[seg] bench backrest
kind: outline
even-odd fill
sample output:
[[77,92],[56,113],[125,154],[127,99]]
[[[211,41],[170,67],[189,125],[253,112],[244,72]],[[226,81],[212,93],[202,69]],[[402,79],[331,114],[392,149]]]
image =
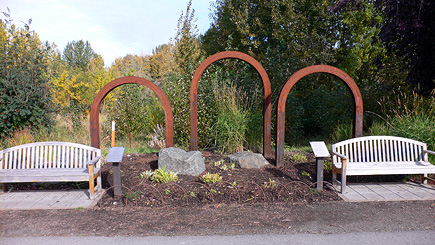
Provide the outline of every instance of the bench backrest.
[[[90,160],[98,156],[101,156],[101,150],[90,146],[75,143],[65,142],[38,142],[21,145],[5,149],[0,152],[0,169],[35,169],[58,168],[87,168],[86,163]],[[100,160],[95,166],[100,169]]]
[[[426,144],[421,142],[405,138],[392,136],[367,136],[365,137],[359,137],[343,141],[332,145],[332,151],[344,155],[348,158],[348,162],[419,162],[428,161],[427,153],[424,152],[427,148]],[[333,156],[333,162],[340,162],[340,158]]]

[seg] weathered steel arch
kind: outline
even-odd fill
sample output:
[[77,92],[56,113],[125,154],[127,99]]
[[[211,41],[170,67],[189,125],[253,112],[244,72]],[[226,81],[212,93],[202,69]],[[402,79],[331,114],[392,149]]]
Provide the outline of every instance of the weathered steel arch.
[[197,129],[198,122],[197,115],[197,92],[199,80],[205,69],[213,63],[219,60],[229,58],[239,59],[248,63],[256,69],[262,79],[264,92],[263,105],[263,115],[264,119],[263,134],[263,155],[267,158],[272,158],[271,147],[271,87],[269,78],[264,68],[259,62],[249,55],[236,51],[224,51],[211,56],[201,63],[194,74],[191,84],[190,100],[191,110],[191,150],[198,150]]
[[328,73],[334,75],[344,81],[351,93],[354,103],[353,102],[354,112],[353,124],[354,130],[354,137],[360,137],[363,133],[363,103],[360,91],[353,79],[346,73],[338,68],[326,65],[314,65],[300,70],[291,76],[281,90],[277,106],[277,133],[276,165],[279,166],[283,164],[284,156],[284,151],[285,111],[285,107],[288,94],[292,88],[299,80],[308,75],[314,73]]
[[117,87],[126,84],[138,84],[146,86],[150,89],[157,95],[161,102],[163,106],[165,114],[166,143],[166,147],[170,147],[173,146],[173,118],[172,109],[168,98],[161,88],[160,88],[152,82],[146,79],[138,77],[130,76],[116,79],[110,82],[103,87],[98,93],[94,99],[91,107],[90,116],[90,124],[91,142],[91,146],[98,148],[100,148],[99,129],[99,109],[101,101],[105,98],[108,93]]

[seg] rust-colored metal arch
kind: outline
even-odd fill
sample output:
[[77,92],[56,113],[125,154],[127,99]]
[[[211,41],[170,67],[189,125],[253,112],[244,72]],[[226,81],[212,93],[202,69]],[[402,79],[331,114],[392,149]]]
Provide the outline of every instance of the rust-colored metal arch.
[[91,142],[91,146],[98,148],[100,148],[99,129],[99,109],[101,101],[105,98],[108,93],[117,87],[126,84],[138,84],[146,86],[150,89],[157,95],[161,102],[163,106],[165,114],[166,141],[166,147],[170,147],[173,146],[173,118],[172,109],[168,98],[161,88],[160,88],[152,82],[146,79],[138,77],[130,76],[116,79],[110,82],[103,87],[95,97],[91,107],[90,116],[90,124]]
[[354,109],[353,125],[354,129],[354,137],[360,137],[363,133],[363,103],[360,91],[353,79],[346,73],[338,68],[326,65],[314,65],[300,70],[291,76],[281,90],[277,106],[277,134],[276,165],[279,166],[283,164],[284,156],[284,152],[285,112],[285,107],[288,94],[292,88],[299,80],[308,75],[314,73],[328,73],[334,75],[344,81],[351,93],[354,103],[353,105]]
[[256,69],[262,79],[264,92],[263,105],[263,115],[264,119],[263,134],[263,155],[267,158],[272,158],[273,156],[271,152],[271,89],[269,77],[261,64],[251,56],[237,51],[224,51],[211,56],[201,63],[194,74],[191,84],[190,100],[191,110],[191,150],[198,150],[197,129],[198,122],[197,115],[198,106],[197,103],[197,92],[199,80],[205,69],[213,63],[219,60],[229,58],[239,59],[248,63]]

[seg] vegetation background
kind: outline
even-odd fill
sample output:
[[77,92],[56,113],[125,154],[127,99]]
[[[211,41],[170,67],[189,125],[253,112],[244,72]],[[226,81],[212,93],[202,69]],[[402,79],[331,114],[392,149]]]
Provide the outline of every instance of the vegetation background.
[[[364,128],[366,134],[403,136],[426,142],[430,149],[435,149],[435,26],[435,2],[427,0],[273,0],[215,0],[212,4],[212,23],[208,31],[200,35],[195,24],[195,13],[190,1],[179,19],[177,35],[167,43],[155,47],[151,55],[141,56],[128,54],[109,65],[95,52],[87,40],[71,40],[63,51],[57,49],[55,43],[41,43],[36,30],[31,30],[31,20],[20,27],[13,22],[8,9],[3,12],[4,17],[0,22],[0,132],[2,148],[34,141],[55,140],[90,144],[88,113],[94,97],[103,86],[114,79],[125,76],[137,76],[150,80],[162,88],[170,99],[174,116],[174,140],[177,147],[188,148],[190,140],[190,82],[196,69],[205,58],[222,51],[233,50],[246,53],[258,60],[266,70],[271,80],[273,109],[275,108],[279,92],[289,77],[298,70],[311,65],[324,64],[335,66],[348,73],[360,88],[364,102]],[[260,77],[250,65],[242,61],[227,59],[215,63],[207,68],[201,79],[198,92],[198,128],[200,149],[230,152],[245,150],[262,151],[262,89]],[[298,82],[287,99],[285,139],[289,147],[308,145],[309,140],[320,139],[329,143],[351,138],[352,101],[346,87],[335,77],[323,74],[313,74]],[[127,152],[148,152],[164,146],[164,113],[159,101],[149,89],[137,85],[124,85],[111,92],[101,106],[100,129],[103,149],[109,148],[110,122],[116,120],[118,145],[127,146]]]

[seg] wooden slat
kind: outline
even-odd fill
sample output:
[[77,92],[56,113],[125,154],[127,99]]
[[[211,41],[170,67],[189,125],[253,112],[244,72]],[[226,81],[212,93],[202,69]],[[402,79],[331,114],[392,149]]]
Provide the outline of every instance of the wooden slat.
[[20,149],[16,152],[18,152],[18,157],[16,161],[17,163],[17,169],[21,169],[23,168],[22,165],[22,149]]
[[16,151],[15,150],[13,155],[12,162],[13,160],[12,169],[17,169],[17,158],[18,152]]
[[29,169],[30,167],[30,148],[25,148],[25,153],[26,151],[25,158],[25,163],[26,167],[24,168]]
[[78,148],[74,147],[74,149],[75,155],[74,153],[75,159],[73,160],[74,162],[74,168],[78,168],[78,161],[79,163],[78,154]]
[[82,166],[83,164],[82,165],[83,161],[83,156],[84,158],[83,153],[83,149],[79,148],[78,149],[79,153],[78,166],[80,168],[84,167]]
[[66,168],[70,168],[70,154],[71,148],[72,147],[68,146],[66,148],[66,160],[65,164]]
[[62,164],[61,166],[61,151],[62,147],[61,146],[57,146],[57,168],[61,168]]
[[48,168],[52,168],[53,163],[52,162],[52,158],[53,148],[52,150],[53,146],[51,145],[46,147],[48,147],[48,163],[47,161]]
[[66,147],[64,144],[62,147],[62,168],[66,168]]

